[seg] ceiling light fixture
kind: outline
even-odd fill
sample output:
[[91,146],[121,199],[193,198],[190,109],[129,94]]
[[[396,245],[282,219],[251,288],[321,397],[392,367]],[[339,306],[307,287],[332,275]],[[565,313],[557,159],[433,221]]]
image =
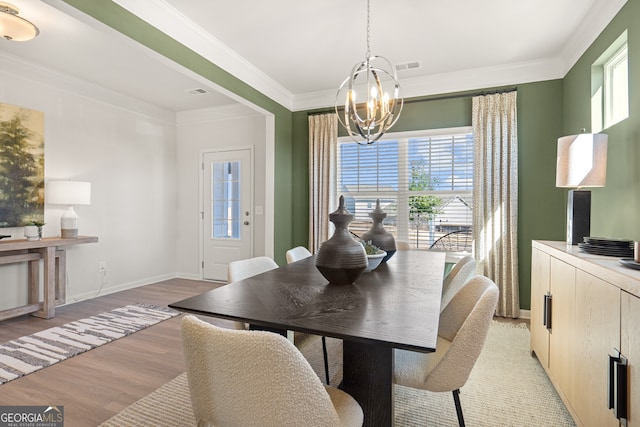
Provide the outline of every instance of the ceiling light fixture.
[[[367,0],[367,48],[365,60],[356,64],[353,68],[350,76],[343,82],[338,91],[336,99],[335,111],[341,124],[347,131],[353,140],[361,144],[370,144],[376,141],[395,124],[399,117],[403,106],[403,100],[400,94],[400,87],[395,69],[385,57],[371,55],[370,46],[370,0]],[[357,91],[362,97],[361,101],[356,95]],[[344,111],[340,111],[344,107]]]
[[34,24],[27,20],[17,16],[19,12],[18,8],[8,3],[0,2],[0,35],[8,40],[15,41],[26,41],[35,38],[39,33],[39,29]]

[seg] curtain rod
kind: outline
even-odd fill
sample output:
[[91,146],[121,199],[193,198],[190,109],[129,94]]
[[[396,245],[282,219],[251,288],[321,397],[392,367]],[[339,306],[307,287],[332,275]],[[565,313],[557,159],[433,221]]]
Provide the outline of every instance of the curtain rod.
[[421,98],[423,99],[416,98],[409,100],[405,100],[405,103],[411,103],[444,100],[462,98],[469,98],[479,96],[485,96],[513,92],[518,90],[517,86],[512,88],[499,89],[491,91],[484,91],[472,93],[468,93],[447,95],[437,96],[429,98]]
[[[486,91],[471,93],[459,94],[445,95],[428,98],[416,98],[404,101],[405,104],[413,103],[445,100],[461,98],[469,98],[479,96],[485,96],[513,92],[518,90],[517,86],[515,87],[501,89],[490,91]],[[310,116],[325,114],[335,112],[335,108],[306,113]],[[339,110],[343,110],[340,107]]]

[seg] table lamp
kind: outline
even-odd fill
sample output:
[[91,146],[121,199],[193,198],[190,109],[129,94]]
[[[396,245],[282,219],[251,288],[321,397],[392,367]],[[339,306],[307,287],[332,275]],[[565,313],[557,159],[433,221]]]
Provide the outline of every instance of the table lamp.
[[91,200],[91,183],[87,182],[69,181],[49,181],[46,185],[46,202],[50,204],[56,204],[67,205],[67,209],[61,217],[61,238],[76,238],[78,235],[78,216],[74,210],[74,205],[89,205]]
[[606,182],[606,170],[608,135],[604,134],[582,134],[566,136],[558,139],[557,152],[556,187],[577,188],[568,192],[567,217],[567,244],[573,245],[583,242],[584,238],[590,235],[591,192],[582,188],[589,187],[604,187]]

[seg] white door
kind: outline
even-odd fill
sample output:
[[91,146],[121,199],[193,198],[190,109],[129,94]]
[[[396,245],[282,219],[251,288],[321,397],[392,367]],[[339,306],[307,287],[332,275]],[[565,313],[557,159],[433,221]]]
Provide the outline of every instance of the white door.
[[203,156],[203,278],[218,281],[227,281],[227,267],[230,262],[236,260],[250,258],[253,252],[252,241],[252,214],[251,210],[252,202],[252,152],[249,148],[240,150],[207,152]]

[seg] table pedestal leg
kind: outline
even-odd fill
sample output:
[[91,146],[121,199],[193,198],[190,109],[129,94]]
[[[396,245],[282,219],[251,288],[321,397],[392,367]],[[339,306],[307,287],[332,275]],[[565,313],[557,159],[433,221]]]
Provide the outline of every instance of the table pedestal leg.
[[394,418],[393,405],[393,348],[386,346],[355,342],[344,340],[343,345],[343,379],[341,388],[355,398],[361,406],[364,412],[364,426],[379,427],[392,426]]

